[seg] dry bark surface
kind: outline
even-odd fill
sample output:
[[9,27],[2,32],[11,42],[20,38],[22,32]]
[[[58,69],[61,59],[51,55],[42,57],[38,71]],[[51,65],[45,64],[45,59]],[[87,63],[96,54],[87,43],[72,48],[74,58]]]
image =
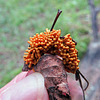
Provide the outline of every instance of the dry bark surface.
[[65,69],[64,71],[64,66],[62,60],[61,60],[55,55],[45,54],[47,55],[44,55],[42,56],[37,64],[37,65],[34,66],[34,68],[36,72],[40,72],[44,77],[45,81],[45,85],[47,89],[49,95],[49,99],[52,100],[71,100],[69,88],[68,89],[67,76]]

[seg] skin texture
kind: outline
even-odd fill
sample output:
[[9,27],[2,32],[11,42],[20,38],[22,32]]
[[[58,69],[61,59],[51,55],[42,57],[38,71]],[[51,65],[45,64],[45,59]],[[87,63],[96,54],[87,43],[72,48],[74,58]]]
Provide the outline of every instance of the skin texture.
[[[49,100],[47,91],[44,84],[44,79],[42,75],[39,73],[34,72],[36,73],[34,73],[31,71],[27,72],[22,72],[19,74],[10,82],[2,88],[0,90],[0,100]],[[82,100],[82,93],[81,88],[77,85],[76,81],[74,81],[69,77],[68,76],[68,81],[70,92],[72,99],[73,100]]]

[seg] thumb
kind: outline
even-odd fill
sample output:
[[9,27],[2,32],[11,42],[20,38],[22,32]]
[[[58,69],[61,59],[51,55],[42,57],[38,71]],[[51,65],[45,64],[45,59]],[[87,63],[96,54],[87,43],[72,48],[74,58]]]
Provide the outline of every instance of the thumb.
[[2,99],[0,100],[48,100],[48,95],[46,89],[44,85],[44,80],[43,76],[39,73],[34,73],[26,77],[20,81],[8,88],[8,90],[2,95]]

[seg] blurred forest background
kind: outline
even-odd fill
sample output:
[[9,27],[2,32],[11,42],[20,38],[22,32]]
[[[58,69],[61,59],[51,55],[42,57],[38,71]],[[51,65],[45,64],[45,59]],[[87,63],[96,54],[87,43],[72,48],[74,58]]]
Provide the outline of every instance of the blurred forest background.
[[[6,84],[8,82],[16,75],[21,72],[21,70],[23,66],[23,57],[24,53],[27,48],[29,44],[26,42],[28,41],[30,36],[32,36],[36,33],[44,32],[46,28],[51,28],[53,21],[56,15],[58,9],[62,10],[62,13],[59,18],[54,28],[55,29],[61,29],[61,34],[62,36],[68,33],[70,33],[74,40],[77,41],[78,45],[75,47],[78,49],[79,53],[79,57],[81,60],[87,50],[88,45],[91,39],[91,32],[92,34],[91,25],[91,20],[90,11],[88,3],[88,0],[41,0],[22,0],[24,1],[18,0],[0,0],[0,88]],[[100,0],[95,0],[95,5],[96,5],[100,4]],[[100,16],[100,15],[98,15],[98,19]]]

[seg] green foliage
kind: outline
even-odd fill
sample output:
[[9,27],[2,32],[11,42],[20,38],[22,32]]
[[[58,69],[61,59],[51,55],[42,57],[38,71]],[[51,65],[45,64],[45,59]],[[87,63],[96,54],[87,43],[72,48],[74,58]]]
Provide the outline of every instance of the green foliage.
[[[63,11],[55,26],[55,29],[61,29],[62,33],[61,35],[64,35],[68,33],[71,33],[71,35],[78,43],[77,48],[79,51],[79,57],[82,57],[83,53],[86,51],[88,43],[89,43],[89,39],[87,39],[87,35],[90,29],[89,18],[89,11],[88,4],[87,0],[84,0],[84,2],[81,0],[22,0],[24,1],[18,0],[0,0],[0,72],[0,87],[1,87],[11,80],[14,76],[20,72],[20,69],[23,65],[23,56],[24,52],[28,45],[27,42],[28,38],[29,40],[29,36],[31,36],[37,33],[43,32],[45,29],[46,28],[51,28],[53,21],[56,15],[58,9],[60,9]],[[84,35],[84,39],[83,37]]]
[[96,6],[100,7],[100,1],[98,0],[94,0],[95,6]]
[[[14,76],[21,72],[21,68],[17,68],[19,69],[14,69],[13,71],[7,72],[5,74],[0,81],[0,88],[6,84],[4,83],[8,83],[13,77],[14,79]],[[2,74],[3,74],[3,73],[2,72]]]

